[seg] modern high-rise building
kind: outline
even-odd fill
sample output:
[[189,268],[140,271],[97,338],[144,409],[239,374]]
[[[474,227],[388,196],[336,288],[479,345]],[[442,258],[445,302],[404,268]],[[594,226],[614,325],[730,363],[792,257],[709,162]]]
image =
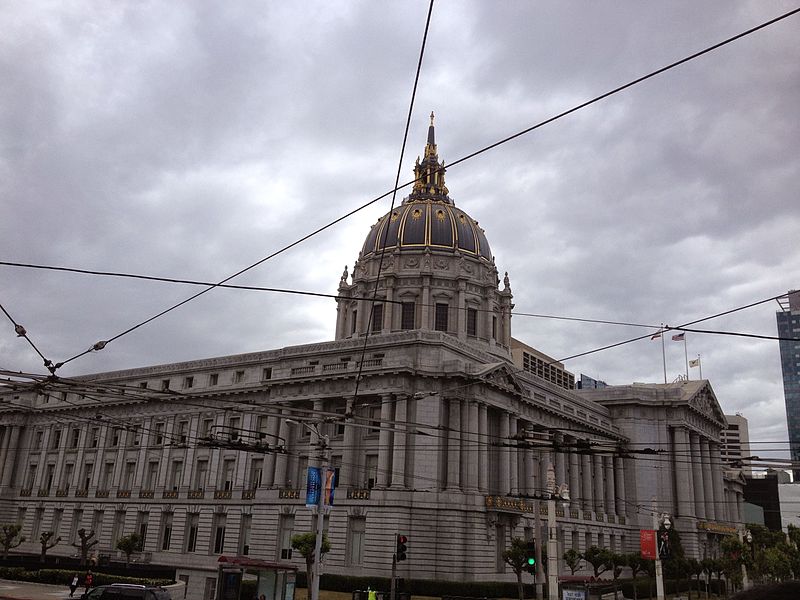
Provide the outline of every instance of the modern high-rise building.
[[[781,311],[776,313],[778,334],[781,339],[779,343],[781,360],[791,460],[800,462],[800,340],[800,291],[789,291],[788,297],[780,301]],[[800,468],[794,468],[793,473],[795,482],[800,480]]]
[[750,465],[741,463],[742,459],[751,455],[749,440],[748,420],[740,414],[734,415],[724,415],[727,422],[727,428],[722,430],[721,435],[721,459],[724,465],[740,468],[746,476],[752,475],[752,469]]

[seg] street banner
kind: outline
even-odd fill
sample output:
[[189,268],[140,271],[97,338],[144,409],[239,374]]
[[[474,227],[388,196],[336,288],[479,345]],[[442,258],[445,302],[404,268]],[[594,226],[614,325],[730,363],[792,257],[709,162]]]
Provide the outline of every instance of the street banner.
[[324,505],[328,506],[332,506],[334,503],[334,493],[336,484],[335,477],[335,469],[327,469],[325,476],[325,484]]
[[319,467],[308,467],[307,480],[306,507],[316,507],[319,503],[321,491],[321,472]]
[[640,545],[641,557],[644,559],[649,559],[654,560],[658,557],[656,549],[656,533],[654,530],[646,529],[642,529],[640,532]]

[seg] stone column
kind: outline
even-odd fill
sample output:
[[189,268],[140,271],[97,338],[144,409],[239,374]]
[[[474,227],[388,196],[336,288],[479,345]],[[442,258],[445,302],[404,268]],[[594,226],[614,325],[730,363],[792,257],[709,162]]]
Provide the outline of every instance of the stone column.
[[394,316],[396,312],[395,306],[398,306],[393,303],[394,295],[394,277],[385,277],[386,289],[386,300],[384,303],[382,328],[384,332],[391,332],[394,328]]
[[[288,454],[282,453],[276,456],[275,460],[274,485],[278,487],[285,487],[287,483]],[[285,418],[289,418],[290,414],[285,408],[278,419],[279,423],[278,428],[279,443],[284,443],[288,452],[289,446],[289,428]]]
[[607,514],[614,514],[616,510],[616,498],[615,483],[613,463],[613,456],[602,457],[605,474],[605,480],[604,480],[606,496],[605,497],[605,506]]
[[483,492],[488,492],[488,476],[489,454],[488,431],[488,421],[487,406],[482,403],[478,405],[478,430],[479,434],[478,438],[479,442],[478,465],[478,489]]
[[[571,508],[576,511],[580,505],[581,494],[580,485],[580,455],[577,454],[573,446],[569,454],[570,470],[570,479],[569,483],[570,487],[571,503]],[[575,438],[570,438],[570,444],[575,443]]]
[[449,421],[448,425],[449,429],[447,442],[448,446],[447,471],[447,490],[457,490],[460,488],[461,442],[461,400],[457,398],[449,398]]
[[467,477],[466,484],[467,491],[473,492],[477,492],[479,487],[478,475],[479,467],[479,459],[478,457],[479,449],[482,445],[478,437],[479,423],[479,410],[477,401],[472,400],[468,402],[468,416],[467,425],[465,428],[467,432],[466,473]]
[[[275,470],[276,460],[278,455],[274,452],[270,452],[265,455],[264,459],[263,486],[272,488],[275,484]],[[276,438],[279,434],[280,418],[276,416],[267,416],[267,436],[263,441],[272,448],[276,448],[281,441]]]
[[564,436],[561,432],[554,435],[555,443],[555,449],[554,454],[555,462],[554,466],[555,470],[556,485],[569,484],[566,463],[566,455],[564,451]]
[[508,447],[509,455],[509,486],[512,494],[520,494],[519,478],[518,459],[520,450],[515,446],[519,443],[515,438],[518,432],[518,422],[517,417],[509,416],[509,438],[508,442],[512,445]]
[[686,459],[691,463],[691,470],[693,485],[694,515],[699,519],[706,519],[706,512],[704,490],[702,456],[699,436],[693,432],[690,435],[690,458]]
[[552,453],[546,450],[540,450],[539,471],[539,492],[547,492],[547,479],[548,471],[552,458]]
[[719,443],[710,443],[711,472],[713,479],[713,486],[714,499],[716,504],[715,509],[715,513],[717,520],[725,520],[724,504],[722,504],[724,495],[723,468],[721,461]]
[[[17,458],[17,447],[21,430],[21,426],[17,425],[12,425],[6,428],[7,436],[7,442],[3,454],[5,458],[2,479],[0,483],[0,487],[5,488],[9,487],[12,483],[12,476]],[[43,464],[40,460],[40,469],[44,468]]]
[[381,399],[380,430],[379,435],[377,488],[384,488],[388,487],[390,479],[392,448],[392,435],[391,424],[393,412],[392,394],[382,394]]
[[688,460],[686,458],[686,450],[690,447],[688,430],[684,427],[675,427],[672,429],[674,442],[673,445],[674,452],[672,454],[676,479],[677,499],[677,512],[679,516],[685,517],[692,515],[691,506],[691,500],[693,496],[693,491],[691,485],[691,474]]
[[457,335],[459,339],[466,340],[466,307],[464,293],[466,286],[465,280],[458,280],[457,303],[457,312],[456,316],[457,322]]
[[616,501],[615,504],[616,514],[619,516],[623,516],[627,514],[625,486],[624,460],[618,456],[612,459],[614,462],[614,480]]
[[593,510],[594,498],[592,482],[592,460],[589,454],[581,454],[582,470],[582,480],[581,493],[583,509],[586,512],[590,512]]
[[595,511],[601,514],[605,512],[605,493],[604,495],[603,467],[602,456],[595,454],[593,463],[594,485],[594,501]]
[[712,470],[708,439],[701,439],[700,444],[702,465],[704,474],[703,478],[706,519],[714,521],[716,518],[716,514],[715,509]]
[[[356,461],[358,454],[358,440],[360,437],[361,429],[356,427],[354,423],[354,417],[344,423],[342,466],[341,465],[342,481],[342,485],[354,488],[360,487],[356,474]],[[350,415],[354,415],[354,401],[353,397],[348,397],[346,401],[346,414]]]
[[[498,465],[499,475],[498,479],[499,493],[503,495],[510,493],[509,466],[509,448],[501,445],[498,449]],[[502,413],[499,420],[500,426],[500,444],[505,444],[509,443],[509,420],[507,415]]]
[[407,404],[408,400],[406,395],[401,395],[396,398],[395,415],[394,450],[392,462],[393,467],[391,481],[391,487],[395,489],[405,489],[405,482],[406,447],[407,441],[406,425],[407,419]]
[[431,321],[430,312],[431,314],[430,305],[430,275],[423,275],[422,302],[420,316],[421,314],[421,328],[430,330],[434,329],[433,324]]

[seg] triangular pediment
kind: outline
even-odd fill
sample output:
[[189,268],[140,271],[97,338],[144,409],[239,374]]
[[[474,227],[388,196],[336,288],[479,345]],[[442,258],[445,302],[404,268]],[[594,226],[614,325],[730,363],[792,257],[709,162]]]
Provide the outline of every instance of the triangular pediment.
[[709,383],[707,381],[693,393],[688,402],[690,406],[710,419],[719,423],[722,427],[726,427],[727,421],[723,412]]
[[516,370],[507,363],[503,362],[493,363],[479,365],[474,373],[476,377],[492,385],[513,393],[522,394],[524,390],[516,375]]

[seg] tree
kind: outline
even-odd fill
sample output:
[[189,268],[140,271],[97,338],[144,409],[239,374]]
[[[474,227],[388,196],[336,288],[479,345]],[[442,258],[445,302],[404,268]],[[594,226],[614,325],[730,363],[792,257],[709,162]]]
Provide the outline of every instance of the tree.
[[614,592],[617,593],[617,581],[623,569],[627,565],[626,555],[610,552],[608,554],[608,558],[605,564],[606,570],[611,571],[613,580]]
[[688,592],[689,596],[689,600],[691,600],[692,584],[692,577],[695,577],[697,584],[698,593],[699,595],[700,581],[700,575],[702,574],[703,570],[701,562],[694,558],[690,558],[685,561],[686,570],[690,584]]
[[625,556],[625,561],[627,565],[631,570],[633,583],[634,600],[638,600],[638,587],[636,583],[636,578],[639,573],[647,573],[649,565],[653,561],[649,559],[645,559],[641,557],[640,553],[631,553]]
[[524,589],[522,581],[522,575],[524,571],[535,575],[535,566],[529,566],[527,560],[528,556],[527,549],[527,541],[521,538],[513,538],[511,542],[511,547],[503,552],[502,557],[505,563],[509,565],[517,576],[518,592],[519,600],[524,600]]
[[142,540],[140,536],[134,532],[117,540],[116,548],[126,554],[126,566],[130,565],[130,558],[133,553],[141,550],[142,544]]
[[[306,563],[307,581],[308,589],[311,589],[313,578],[313,565],[315,561],[314,552],[315,554],[316,532],[307,532],[309,533],[298,534],[291,537],[291,545],[293,549],[298,551],[305,559]],[[320,562],[325,554],[330,551],[331,546],[326,534],[323,534],[321,545],[321,553]]]
[[580,567],[580,563],[583,559],[581,553],[574,549],[569,549],[564,553],[563,558],[567,566],[570,570],[573,576]]
[[72,546],[79,548],[81,557],[80,563],[83,567],[87,564],[89,550],[100,542],[98,539],[91,539],[96,535],[93,529],[87,534],[85,529],[81,528],[77,532],[80,539],[80,543],[72,543]]
[[587,562],[592,565],[595,578],[609,569],[609,565],[611,557],[611,552],[606,549],[602,549],[596,546],[592,546],[583,553],[582,558]]
[[50,541],[55,534],[53,531],[46,531],[41,534],[39,540],[41,545],[40,562],[45,564],[46,560],[46,554],[49,549],[57,545],[61,541],[61,537],[57,537],[54,541]]
[[3,548],[3,558],[7,560],[8,556],[9,550],[17,547],[24,542],[26,538],[24,536],[20,536],[21,526],[17,525],[6,524],[0,527],[0,544]]

